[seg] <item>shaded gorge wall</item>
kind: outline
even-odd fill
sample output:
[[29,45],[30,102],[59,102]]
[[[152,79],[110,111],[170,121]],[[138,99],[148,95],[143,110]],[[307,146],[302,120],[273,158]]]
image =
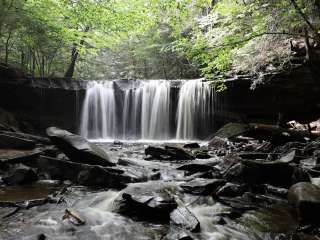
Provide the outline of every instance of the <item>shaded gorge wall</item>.
[[[311,69],[306,67],[300,67],[285,73],[274,75],[264,84],[259,86],[254,90],[250,90],[252,81],[248,79],[235,78],[226,80],[227,90],[221,93],[215,93],[214,98],[210,98],[210,113],[206,119],[200,119],[204,116],[198,113],[191,118],[180,118],[181,126],[190,126],[187,120],[184,125],[182,119],[192,119],[193,127],[187,127],[188,131],[181,131],[197,138],[204,138],[226,123],[238,121],[269,123],[274,124],[278,122],[279,115],[283,117],[283,122],[295,119],[302,122],[318,119],[320,114],[320,76]],[[15,114],[26,125],[27,129],[33,128],[33,132],[44,132],[47,127],[56,126],[74,132],[80,132],[81,112],[87,91],[92,83],[85,81],[67,81],[63,79],[29,79],[25,77],[0,75],[0,107]],[[153,92],[153,95],[148,97],[150,103],[163,107],[154,109],[145,107],[145,116],[160,116],[151,120],[143,125],[161,123],[156,130],[160,137],[178,138],[182,139],[191,137],[177,134],[178,117],[179,93],[184,91],[184,107],[190,110],[194,106],[186,102],[208,101],[198,97],[206,94],[195,94],[203,91],[207,91],[205,87],[192,92],[191,84],[200,85],[192,81],[177,80],[167,81],[170,85],[169,118],[169,133],[167,124],[162,124],[163,112],[167,112],[164,98],[168,92],[167,84],[157,80],[152,84],[145,81],[117,80],[119,81],[109,81],[115,96],[116,111],[115,132],[113,136],[120,139],[142,139],[141,120],[141,110],[133,112],[133,107],[141,108],[143,104],[137,104],[142,100],[141,95]],[[96,135],[88,128],[88,136],[94,138],[106,136]],[[154,134],[146,127],[145,133],[153,138]],[[189,115],[189,111],[182,111],[180,116]],[[134,102],[133,98],[140,99]],[[198,108],[198,112],[203,111]]]

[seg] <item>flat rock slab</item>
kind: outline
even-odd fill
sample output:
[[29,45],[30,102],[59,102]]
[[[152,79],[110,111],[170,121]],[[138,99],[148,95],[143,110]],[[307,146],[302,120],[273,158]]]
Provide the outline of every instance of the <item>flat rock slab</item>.
[[5,149],[34,149],[36,145],[34,141],[32,140],[25,139],[8,135],[4,134],[0,134],[0,148]]
[[243,184],[230,183],[226,183],[225,185],[220,188],[219,189],[216,194],[217,196],[232,197],[241,196],[247,190],[247,186]]
[[121,189],[126,187],[127,183],[143,181],[146,177],[142,173],[138,173],[134,174],[133,170],[131,171],[124,168],[95,166],[87,164],[83,164],[49,157],[41,156],[36,159],[32,159],[24,162],[25,165],[35,168],[37,168],[40,175],[47,176],[51,179],[60,180],[69,180],[75,183],[86,186],[101,187]]
[[200,230],[200,223],[199,221],[190,210],[186,207],[178,207],[178,208],[172,211],[170,215],[170,219],[173,224],[180,228],[193,232],[199,232]]
[[177,207],[177,204],[174,197],[172,192],[176,192],[177,188],[174,183],[168,183],[160,181],[148,181],[150,182],[130,184],[115,201],[118,206],[117,212],[130,216],[134,218],[145,219],[149,219],[152,221],[169,221],[170,217],[170,213]]
[[152,159],[165,160],[191,160],[195,159],[195,157],[189,153],[184,150],[180,148],[170,146],[166,146],[163,148],[150,146],[145,149],[145,154],[152,157]]
[[192,162],[185,164],[182,165],[177,168],[178,170],[182,170],[194,173],[199,172],[205,172],[209,171],[214,170],[214,166],[219,165],[217,164],[221,163],[221,160],[216,158],[211,158],[213,159],[197,160],[193,160]]
[[209,195],[213,193],[221,186],[225,184],[225,181],[220,179],[209,179],[198,178],[186,183],[184,183],[180,185],[181,187],[185,192],[197,195]]
[[292,178],[294,170],[293,166],[285,162],[273,161],[249,160],[242,160],[241,162],[243,166],[242,172],[243,178],[247,183],[252,184],[260,184],[267,183],[275,186],[284,187],[289,187],[292,182]]
[[12,166],[12,167],[3,179],[2,179],[5,184],[10,185],[24,185],[32,183],[38,180],[38,177],[35,171],[32,169],[28,167],[21,164],[19,164]]
[[289,189],[288,198],[289,203],[291,203],[295,208],[298,218],[303,221],[319,223],[320,205],[320,188],[317,186],[307,182],[301,182],[294,185]]
[[42,153],[41,149],[27,150],[6,149],[0,149],[0,161],[11,164],[19,163],[23,163],[24,160],[33,159],[37,157]]
[[247,132],[250,128],[249,125],[245,124],[237,123],[229,123],[225,125],[216,132],[215,136],[217,136],[221,138],[225,138],[229,139],[240,135]]
[[200,148],[200,145],[199,144],[195,142],[196,143],[188,143],[183,146],[183,148],[187,148],[192,149]]
[[61,151],[65,153],[68,158],[72,161],[86,164],[106,166],[113,166],[116,164],[111,161],[108,155],[105,151],[94,144],[89,142],[81,136],[73,134],[67,131],[55,127],[51,127],[47,129],[47,134],[51,140]]
[[48,138],[36,135],[30,134],[19,132],[5,131],[1,131],[1,134],[5,134],[14,137],[21,138],[25,139],[30,140],[44,144],[50,144],[50,140]]

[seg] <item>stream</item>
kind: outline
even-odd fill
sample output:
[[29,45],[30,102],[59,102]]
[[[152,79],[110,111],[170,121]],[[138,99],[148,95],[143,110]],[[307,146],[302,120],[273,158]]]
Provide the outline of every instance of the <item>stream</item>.
[[[9,240],[20,239],[28,240],[37,239],[69,239],[134,240],[187,239],[191,238],[176,235],[176,229],[172,228],[168,222],[139,220],[116,212],[116,199],[121,195],[122,191],[106,189],[93,189],[77,186],[69,186],[64,195],[64,204],[47,204],[20,211],[12,216],[3,219],[0,223],[0,238]],[[237,217],[233,217],[234,210],[229,206],[217,201],[211,196],[200,196],[183,193],[179,195],[180,200],[196,217],[200,223],[200,233],[192,233],[192,239],[203,240],[225,240],[229,239],[240,240],[281,239],[282,234],[294,231],[297,227],[297,223],[286,203],[270,204],[264,207],[259,207],[245,211]],[[167,182],[174,184],[178,188],[181,183],[190,178],[185,171],[175,169],[182,163],[155,160],[149,161],[144,160],[144,150],[149,143],[137,142],[125,142],[120,145],[109,142],[95,143],[106,150],[113,159],[132,159],[142,164],[146,168],[155,168],[160,170],[161,178],[154,182]],[[29,187],[7,187],[0,190],[0,201],[35,199],[62,188],[62,185],[46,184],[37,184]],[[67,219],[62,219],[66,208],[72,209],[77,212],[86,223],[82,226],[77,226]],[[0,217],[9,212],[12,208],[0,208]],[[181,143],[170,143],[175,146],[183,146]],[[157,146],[163,146],[158,141]]]

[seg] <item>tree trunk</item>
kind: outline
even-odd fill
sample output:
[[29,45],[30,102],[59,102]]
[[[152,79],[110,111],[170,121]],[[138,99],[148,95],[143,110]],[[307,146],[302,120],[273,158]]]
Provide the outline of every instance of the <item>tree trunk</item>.
[[78,51],[75,45],[72,50],[71,57],[71,63],[70,63],[68,68],[65,74],[65,78],[68,80],[71,80],[73,78],[75,66],[76,65],[76,61],[78,57]]
[[163,73],[166,80],[168,80],[168,78],[165,65],[164,59],[162,56],[162,63]]
[[8,64],[9,52],[9,45],[12,32],[10,29],[10,31],[6,41],[5,48],[5,63]]
[[[72,49],[71,56],[71,61],[65,74],[65,78],[68,80],[71,80],[73,77],[76,63],[79,53],[77,49],[77,45],[75,43]],[[84,44],[84,40],[83,38],[80,42],[80,46],[82,46]],[[89,27],[86,27],[84,32],[88,32],[89,31]]]

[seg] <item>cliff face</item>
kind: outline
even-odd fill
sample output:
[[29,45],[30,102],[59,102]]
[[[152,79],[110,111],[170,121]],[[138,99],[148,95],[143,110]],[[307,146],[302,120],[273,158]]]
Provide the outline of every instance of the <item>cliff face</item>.
[[250,121],[266,122],[275,123],[279,121],[279,113],[283,121],[291,120],[308,121],[319,118],[320,114],[320,74],[312,68],[306,67],[298,67],[289,72],[269,76],[264,84],[256,86],[255,90],[250,90],[251,81],[240,79],[226,82],[228,90],[220,94],[224,101],[224,113],[228,117],[227,113],[231,113],[231,118],[235,114],[244,118]]
[[[239,78],[225,81],[229,90],[219,93],[220,102],[223,110],[216,113],[216,128],[227,122],[234,121],[263,122],[274,123],[278,122],[280,115],[283,121],[294,119],[300,121],[309,121],[319,118],[320,112],[320,76],[313,69],[305,67],[300,67],[286,73],[271,76],[265,84],[259,86],[254,90],[250,90],[251,81]],[[34,130],[42,132],[47,126],[56,126],[77,133],[80,120],[81,107],[85,96],[85,91],[88,82],[84,81],[68,81],[61,79],[56,79],[52,80],[46,79],[29,79],[25,77],[16,78],[0,75],[0,107],[14,113],[18,119],[22,119],[33,124]],[[177,95],[177,87],[173,92]]]
[[85,95],[86,82],[78,81],[70,82],[60,79],[53,80],[43,79],[39,80],[25,79],[11,79],[8,78],[0,80],[0,107],[9,111],[16,115],[18,119],[29,122],[31,124],[35,131],[43,132],[46,127],[51,126],[56,126],[76,132],[77,130],[80,119],[81,104]]

